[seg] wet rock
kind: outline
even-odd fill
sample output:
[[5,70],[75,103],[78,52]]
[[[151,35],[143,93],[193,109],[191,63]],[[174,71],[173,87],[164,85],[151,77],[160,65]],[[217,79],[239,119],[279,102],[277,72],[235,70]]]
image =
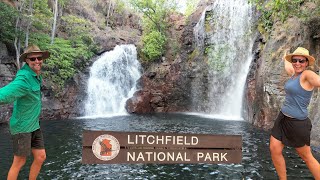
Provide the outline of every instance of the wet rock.
[[137,114],[153,112],[153,111],[150,105],[151,97],[151,93],[148,91],[138,90],[140,91],[135,92],[132,99],[131,97],[126,103],[126,108],[127,112],[132,113],[137,113]]

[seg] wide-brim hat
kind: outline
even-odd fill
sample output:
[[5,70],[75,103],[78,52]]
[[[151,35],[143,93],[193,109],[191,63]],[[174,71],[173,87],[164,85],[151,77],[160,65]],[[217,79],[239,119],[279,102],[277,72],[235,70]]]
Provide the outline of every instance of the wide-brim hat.
[[21,54],[19,59],[22,61],[25,61],[26,58],[29,54],[34,53],[42,53],[42,58],[45,59],[49,58],[50,57],[50,53],[47,51],[41,51],[39,47],[36,45],[29,45],[25,50],[23,54]]
[[298,47],[292,54],[289,54],[285,56],[285,59],[291,63],[292,61],[292,57],[295,56],[300,55],[298,56],[303,56],[307,58],[309,63],[309,66],[311,66],[315,64],[315,59],[314,57],[309,55],[309,51],[306,49],[302,47]]

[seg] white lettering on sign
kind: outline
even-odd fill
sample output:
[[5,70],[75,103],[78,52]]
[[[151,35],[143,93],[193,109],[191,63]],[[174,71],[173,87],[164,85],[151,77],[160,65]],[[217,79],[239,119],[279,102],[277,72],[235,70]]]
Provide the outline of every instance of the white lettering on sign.
[[218,162],[224,161],[228,161],[228,158],[227,160],[226,155],[229,153],[206,153],[198,152],[197,155],[197,161],[220,161]]
[[187,157],[187,153],[185,152],[127,152],[127,161],[166,161],[189,161],[191,160]]
[[134,136],[128,135],[127,138],[129,139],[127,139],[128,144],[134,145],[135,144],[146,144],[150,145],[154,144],[161,145],[190,145],[194,146],[198,144],[199,142],[199,141],[198,137],[194,136],[175,136],[165,135],[167,136],[162,135],[158,136],[160,135],[153,136],[155,135],[132,135]]

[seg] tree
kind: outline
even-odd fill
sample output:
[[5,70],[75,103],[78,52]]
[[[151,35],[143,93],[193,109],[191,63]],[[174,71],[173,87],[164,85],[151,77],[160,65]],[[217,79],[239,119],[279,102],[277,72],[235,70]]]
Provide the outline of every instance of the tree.
[[5,42],[12,43],[15,36],[15,22],[18,15],[18,14],[14,6],[11,6],[6,4],[2,2],[0,2],[0,20],[1,18],[0,25],[0,39]]
[[28,44],[29,40],[29,35],[30,27],[32,24],[32,20],[31,20],[32,18],[31,17],[33,16],[33,0],[30,0],[29,3],[28,14],[27,16],[31,18],[28,18],[29,20],[27,22],[26,32],[25,41],[25,46],[23,47],[27,47],[29,43]]
[[55,33],[56,29],[57,20],[58,12],[58,0],[55,0],[54,10],[54,14],[53,23],[51,37],[51,44],[55,43],[54,42]]
[[157,31],[153,31],[148,34],[144,35],[143,40],[142,39],[144,46],[142,49],[142,51],[146,56],[148,60],[152,60],[161,57],[161,56],[165,49],[166,38],[161,32]]
[[73,44],[74,45],[76,45],[78,40],[82,41],[82,40],[87,38],[90,31],[90,22],[87,20],[83,18],[76,16],[72,15],[68,15],[66,16],[62,16],[61,20],[65,22],[65,28],[70,40]]
[[107,20],[106,25],[108,28],[110,16],[112,10],[113,4],[114,3],[110,0],[109,3],[108,7],[106,20]]
[[167,41],[166,31],[167,29],[169,17],[172,12],[176,11],[177,6],[177,2],[174,0],[130,0],[131,3],[135,9],[143,14],[143,28],[144,28],[142,40],[143,46],[142,50],[143,56],[147,60],[152,61],[159,58],[164,54]]
[[147,24],[149,23],[145,21],[151,21],[153,25],[159,32],[164,33],[165,30],[167,25],[167,18],[171,12],[175,11],[177,7],[177,2],[173,0],[131,0],[131,5],[132,3],[133,7],[143,14],[144,20]]
[[22,33],[21,35],[22,29],[22,22],[21,24],[23,14],[23,10],[25,6],[25,2],[26,1],[22,0],[18,2],[17,9],[18,15],[16,19],[15,32],[15,36],[14,45],[16,53],[16,64],[18,69],[20,69],[20,61],[19,59],[20,55],[21,43],[21,39]]

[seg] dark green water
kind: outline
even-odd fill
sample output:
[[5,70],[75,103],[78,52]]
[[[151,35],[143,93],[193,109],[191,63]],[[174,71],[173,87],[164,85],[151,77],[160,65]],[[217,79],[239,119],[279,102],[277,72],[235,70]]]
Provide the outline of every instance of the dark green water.
[[[44,135],[47,154],[47,159],[42,169],[38,179],[50,180],[51,179],[186,179],[277,179],[275,170],[272,164],[268,148],[269,142],[269,133],[254,127],[246,121],[232,121],[209,119],[191,115],[175,114],[158,114],[156,115],[145,115],[137,116],[133,115],[94,119],[82,119],[47,121],[42,121],[41,125]],[[81,164],[82,149],[82,133],[83,129],[94,130],[127,131],[162,132],[187,133],[220,134],[233,134],[242,135],[243,141],[243,158],[241,164],[233,164],[229,165],[221,164],[216,165],[208,164],[195,164],[151,165],[141,164],[129,165],[125,164],[103,165],[85,165]],[[296,154],[293,148],[285,148],[284,153],[287,163],[288,179],[313,179],[312,176],[304,163]],[[0,179],[5,179],[12,160],[12,154],[11,141],[7,125],[0,125]],[[21,172],[19,179],[27,179],[30,165],[32,158],[29,158],[28,162]],[[320,159],[320,154],[314,154],[319,161]]]

